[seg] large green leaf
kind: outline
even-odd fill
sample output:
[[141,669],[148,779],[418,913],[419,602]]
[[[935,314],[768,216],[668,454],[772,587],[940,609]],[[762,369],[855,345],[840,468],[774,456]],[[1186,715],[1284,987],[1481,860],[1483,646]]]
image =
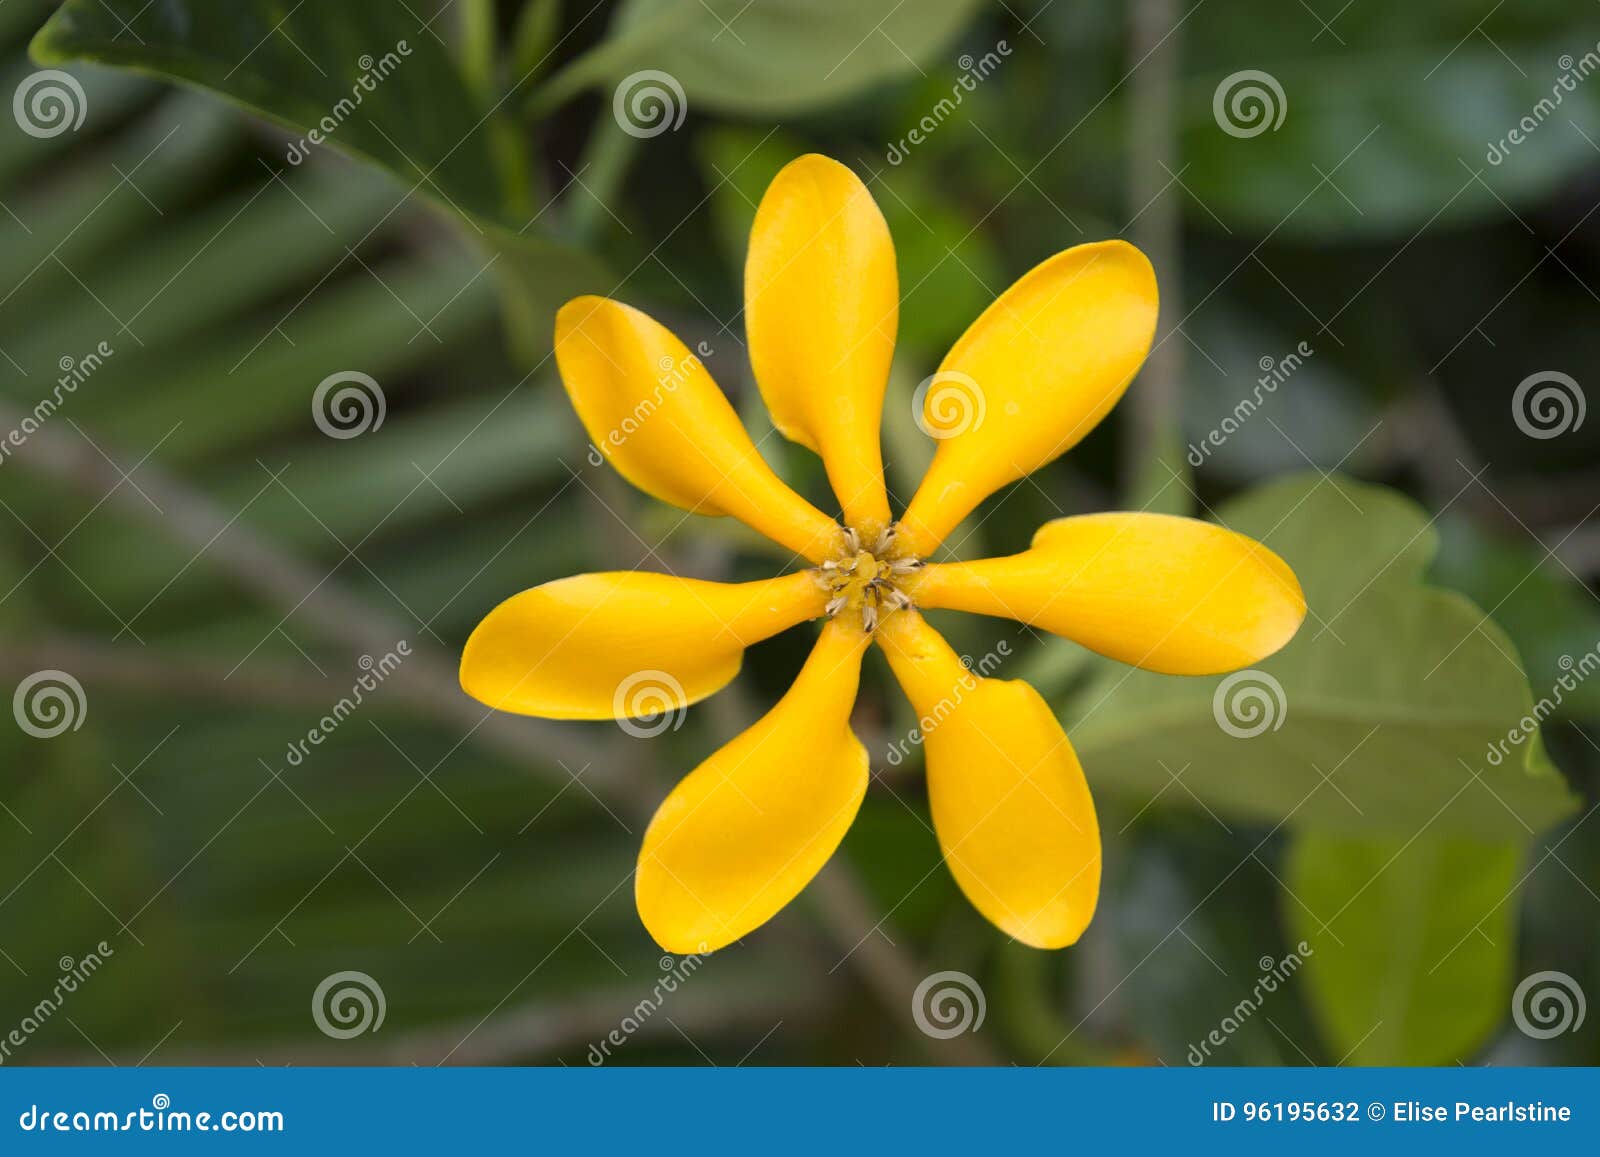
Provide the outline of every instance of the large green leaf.
[[1505,1013],[1515,951],[1515,893],[1523,842],[1490,845],[1428,836],[1414,840],[1360,839],[1308,832],[1297,839],[1288,861],[1284,910],[1291,929],[1312,948],[1303,970],[1316,1017],[1334,1056],[1348,1063],[1434,1065],[1467,1061]]
[[[545,103],[590,86],[618,84],[638,72],[665,71],[690,103],[728,112],[773,116],[796,114],[841,100],[881,83],[919,70],[942,50],[979,7],[979,0],[784,0],[628,0],[616,17],[611,36],[552,80],[549,92],[535,98]],[[668,102],[677,95],[658,87]],[[676,120],[676,104],[668,110],[661,110]],[[648,128],[667,127],[652,119]]]
[[189,0],[156,4],[133,0],[69,0],[33,41],[32,54],[42,63],[81,59],[176,78],[209,89],[302,133],[328,117],[335,125],[326,135],[330,144],[367,157],[414,182],[424,179],[462,209],[494,218],[504,207],[488,133],[481,128],[483,114],[439,41],[392,0],[360,0],[286,7],[266,0],[218,5]]
[[[1295,951],[1298,937],[1279,927],[1275,918],[1281,886],[1269,864],[1274,849],[1260,850],[1260,859],[1241,858],[1257,839],[1225,830],[1205,814],[1154,816],[1149,812],[1125,835],[1120,861],[1103,883],[1102,909],[1118,913],[1112,926],[1127,979],[1120,997],[1141,1038],[1166,1065],[1247,1065],[1317,1063],[1316,1036],[1302,1013],[1304,980],[1275,966]],[[1270,991],[1257,983],[1270,972]]]
[[[316,129],[328,145],[379,163],[416,192],[463,217],[469,233],[491,251],[505,286],[513,336],[520,351],[531,357],[548,346],[548,320],[563,299],[611,285],[599,262],[528,227],[533,213],[524,200],[522,158],[508,155],[503,112],[475,96],[433,30],[395,0],[345,0],[341,3],[284,7],[266,0],[246,0],[224,6],[184,0],[149,5],[141,0],[69,0],[33,41],[32,54],[40,63],[86,60],[165,76],[202,87],[305,135]],[[286,160],[312,148],[303,136],[286,150]]]
[[[1254,0],[1220,0],[1184,29],[1189,78],[1185,86],[1184,180],[1206,211],[1245,228],[1303,235],[1407,235],[1425,225],[1504,215],[1505,207],[1529,204],[1595,159],[1588,136],[1600,125],[1600,86],[1580,77],[1575,67],[1600,39],[1600,21],[1563,0],[1533,0],[1498,6],[1470,0],[1439,0],[1400,6],[1354,5],[1319,14],[1296,4],[1266,21]],[[1240,99],[1232,133],[1224,130],[1212,103]],[[1264,99],[1252,110],[1249,89]],[[1260,113],[1279,127],[1264,128]]]
[[1587,674],[1592,664],[1589,654],[1600,648],[1600,601],[1530,536],[1507,538],[1480,530],[1465,518],[1441,519],[1442,550],[1433,571],[1437,579],[1488,607],[1514,638],[1536,692],[1555,709],[1549,714],[1558,719],[1600,716],[1600,680]]
[[[1408,839],[1422,828],[1499,840],[1551,825],[1572,808],[1572,797],[1535,736],[1491,756],[1491,747],[1533,709],[1528,683],[1506,633],[1462,596],[1421,585],[1422,571],[1435,550],[1435,537],[1421,510],[1395,492],[1342,479],[1303,475],[1264,487],[1218,510],[1220,521],[1273,547],[1295,569],[1311,611],[1295,640],[1253,672],[1229,677],[1177,678],[1126,669],[1111,670],[1075,703],[1074,741],[1097,788],[1189,804],[1196,798],[1214,809],[1261,820],[1361,834],[1388,833]],[[1265,720],[1248,716],[1252,706],[1265,710]]]

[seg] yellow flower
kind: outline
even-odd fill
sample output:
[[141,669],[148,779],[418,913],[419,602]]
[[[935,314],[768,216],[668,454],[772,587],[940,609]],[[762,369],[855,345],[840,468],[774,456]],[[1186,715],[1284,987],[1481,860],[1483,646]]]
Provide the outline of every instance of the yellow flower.
[[802,156],[779,172],[756,213],[745,271],[745,315],[752,368],[779,432],[819,453],[843,512],[843,527],[792,490],[769,469],[706,368],[673,334],[639,310],[602,297],[575,298],[557,315],[556,354],[563,383],[596,448],[632,483],[661,500],[695,512],[736,517],[796,553],[809,568],[770,580],[729,584],[637,572],[590,574],[548,583],[514,596],[487,615],[464,647],[460,678],[467,692],[493,708],[558,719],[626,719],[642,686],[657,709],[675,710],[711,695],[737,675],[744,648],[809,619],[827,619],[791,690],[762,719],[682,779],[658,810],[644,838],[635,879],[636,904],[647,931],[668,951],[716,950],[756,929],[797,896],[839,846],[868,789],[868,754],[849,726],[863,654],[876,641],[921,719],[932,814],[944,857],[966,897],[1003,932],[1034,947],[1066,947],[1080,937],[1096,909],[1102,856],[1094,806],[1076,753],[1043,698],[1029,685],[972,672],[918,611],[928,607],[1010,617],[1144,669],[1182,675],[1214,674],[1250,665],[1284,646],[1304,619],[1304,596],[1288,565],[1259,543],[1208,522],[1144,513],[1078,515],[1047,522],[1022,554],[973,562],[927,562],[949,533],[990,494],[1040,468],[1079,441],[1114,406],[1147,355],[1157,321],[1157,286],[1148,260],[1120,240],[1081,245],[1047,259],[1000,296],[959,339],[924,392],[921,424],[939,440],[928,474],[896,522],[884,484],[879,423],[897,328],[899,295],[894,248],[880,209],[852,170],[822,155]]

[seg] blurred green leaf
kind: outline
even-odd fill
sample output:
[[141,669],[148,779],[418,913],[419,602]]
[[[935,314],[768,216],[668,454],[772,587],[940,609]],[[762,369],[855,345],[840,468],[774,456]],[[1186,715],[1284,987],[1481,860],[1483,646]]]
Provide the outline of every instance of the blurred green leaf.
[[1289,853],[1284,908],[1292,933],[1312,948],[1303,969],[1314,1012],[1334,1056],[1344,1063],[1388,1065],[1437,1065],[1468,1061],[1505,1014],[1516,947],[1516,892],[1523,842],[1490,845],[1442,838],[1434,834],[1402,840],[1350,838],[1319,832],[1300,834]]
[[472,92],[433,31],[420,23],[412,30],[396,29],[395,8],[388,0],[349,0],[337,5],[304,5],[285,12],[268,0],[254,0],[218,7],[188,0],[152,5],[136,0],[69,0],[33,41],[32,53],[42,64],[81,59],[163,75],[206,88],[308,136],[289,146],[291,163],[312,147],[307,138],[315,130],[330,145],[374,161],[398,176],[411,189],[461,216],[474,236],[493,253],[504,283],[514,346],[528,361],[540,357],[550,345],[549,320],[562,300],[611,285],[599,261],[535,231],[522,192],[524,159],[519,155],[508,170],[498,108]]
[[[1130,972],[1121,997],[1142,1038],[1169,1065],[1305,1064],[1308,1036],[1297,992],[1304,983],[1292,977],[1268,991],[1256,985],[1291,949],[1275,920],[1280,889],[1259,836],[1249,832],[1228,831],[1204,814],[1145,816],[1127,833],[1120,865],[1103,886],[1117,916],[1113,924],[1122,959],[1140,966]],[[1259,1001],[1258,1006],[1241,1017],[1240,1001]],[[1214,1030],[1225,1039],[1220,1045],[1209,1036]],[[1239,844],[1256,849],[1244,857]]]
[[[1542,547],[1489,534],[1460,518],[1441,519],[1442,548],[1431,572],[1436,581],[1461,591],[1492,610],[1495,618],[1510,633],[1527,667],[1536,695],[1552,699],[1557,717],[1593,717],[1600,714],[1600,681],[1572,671],[1587,654],[1600,649],[1600,603],[1575,577],[1549,558]],[[1568,689],[1560,681],[1576,684]]]
[[[981,0],[919,0],[915,5],[893,0],[710,0],[627,0],[616,16],[609,38],[561,71],[534,98],[537,107],[546,107],[591,86],[624,83],[640,72],[665,71],[691,104],[731,113],[768,116],[793,115],[831,104],[916,70],[943,49],[979,8]],[[630,85],[616,93],[620,101],[635,93],[660,93],[667,106],[643,107],[642,122],[654,130],[660,113],[674,121],[681,114],[677,96],[660,78],[640,77],[638,87]]]
[[1111,670],[1076,700],[1074,742],[1097,789],[1206,805],[1231,814],[1347,833],[1411,835],[1427,824],[1436,832],[1495,839],[1545,828],[1572,810],[1574,799],[1536,741],[1492,763],[1487,752],[1533,705],[1528,684],[1505,633],[1465,598],[1420,583],[1436,541],[1423,511],[1395,492],[1340,479],[1299,476],[1262,487],[1218,509],[1218,520],[1276,550],[1296,571],[1311,611],[1295,640],[1257,669],[1223,678],[1177,678],[1129,669]]
[[[1437,0],[1398,8],[1356,5],[1321,15],[1296,8],[1268,21],[1252,0],[1220,0],[1186,28],[1185,182],[1205,209],[1237,227],[1307,237],[1403,235],[1427,227],[1495,216],[1544,196],[1596,156],[1583,131],[1600,140],[1600,87],[1574,73],[1575,61],[1596,48],[1600,22],[1576,20],[1572,5],[1558,0],[1491,6],[1468,0]],[[1504,147],[1511,132],[1526,134],[1523,143]]]
[[1306,467],[1308,461],[1326,469],[1340,463],[1357,473],[1372,442],[1366,437],[1380,421],[1376,409],[1337,362],[1339,354],[1330,340],[1320,346],[1270,327],[1257,316],[1223,306],[1204,310],[1184,325],[1200,352],[1189,358],[1182,403],[1188,462],[1209,476],[1244,482]]
[[486,133],[478,131],[483,111],[435,35],[421,25],[409,30],[396,24],[396,7],[387,0],[348,0],[336,5],[301,5],[288,12],[269,0],[243,0],[223,6],[185,0],[150,5],[139,0],[69,0],[33,40],[32,54],[40,63],[86,60],[175,78],[208,89],[301,133],[327,121],[334,127],[318,129],[330,145],[364,156],[464,211],[493,219],[505,208]]

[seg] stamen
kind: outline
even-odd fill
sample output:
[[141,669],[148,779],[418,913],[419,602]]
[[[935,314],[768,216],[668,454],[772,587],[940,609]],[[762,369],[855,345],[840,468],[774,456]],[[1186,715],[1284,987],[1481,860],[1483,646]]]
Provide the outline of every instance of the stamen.
[[829,595],[824,611],[830,618],[852,609],[859,613],[862,627],[868,634],[874,631],[886,615],[896,610],[914,608],[914,601],[897,586],[897,578],[918,569],[923,564],[915,558],[890,558],[890,552],[899,528],[892,524],[876,535],[872,550],[861,549],[862,537],[853,527],[844,529],[842,543],[847,551],[835,558],[820,563],[815,573]]

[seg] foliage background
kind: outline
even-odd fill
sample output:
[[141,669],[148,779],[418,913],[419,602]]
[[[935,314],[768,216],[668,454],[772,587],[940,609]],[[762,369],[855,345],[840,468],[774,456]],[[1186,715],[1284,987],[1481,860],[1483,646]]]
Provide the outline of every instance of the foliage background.
[[[1600,994],[1600,826],[1595,826],[1600,682],[1583,685],[1505,767],[1488,767],[1484,750],[1600,642],[1599,421],[1533,439],[1513,421],[1512,392],[1529,374],[1558,369],[1589,386],[1600,345],[1600,81],[1586,79],[1498,165],[1485,156],[1600,38],[1600,12],[1564,2],[1210,2],[624,3],[71,4],[26,56],[53,3],[9,0],[0,9],[8,92],[44,65],[70,70],[87,94],[84,126],[46,139],[0,129],[0,400],[7,430],[49,392],[62,359],[116,351],[0,469],[0,658],[9,686],[46,667],[72,672],[88,693],[82,727],[48,741],[0,727],[0,1031],[23,1019],[54,984],[58,962],[107,941],[115,955],[10,1061],[578,1063],[650,993],[666,964],[633,915],[629,873],[645,817],[674,780],[781,694],[808,645],[798,630],[751,650],[741,681],[650,742],[608,726],[489,718],[454,687],[453,656],[480,615],[512,591],[581,570],[643,566],[731,580],[771,565],[746,534],[654,504],[595,466],[546,358],[550,306],[577,291],[608,289],[714,349],[708,362],[783,475],[822,502],[818,462],[773,436],[747,373],[739,314],[744,235],[765,182],[793,154],[816,149],[856,166],[895,232],[906,301],[885,432],[896,494],[908,494],[929,451],[910,415],[911,390],[995,293],[1050,252],[1085,239],[1130,235],[1156,258],[1170,335],[1118,414],[1064,460],[991,502],[965,554],[1010,551],[1056,513],[1153,504],[1260,526],[1306,578],[1314,619],[1280,663],[1286,726],[1255,741],[1221,735],[1209,716],[1214,679],[1166,690],[1003,622],[951,623],[963,653],[1013,648],[1005,675],[1033,678],[1060,707],[1095,782],[1108,861],[1100,915],[1080,948],[1046,956],[1010,945],[965,904],[939,862],[917,766],[882,758],[912,722],[881,660],[869,660],[856,726],[874,757],[874,789],[836,864],[780,920],[705,964],[611,1054],[613,1063],[1179,1063],[1303,939],[1307,966],[1209,1053],[1210,1063],[1595,1063],[1600,1017],[1545,1041],[1513,1027],[1512,986],[1544,969]],[[359,59],[405,40],[417,51],[331,139],[377,165],[322,148],[291,166],[286,146],[348,90]],[[323,977],[353,968],[382,983],[383,1028],[345,1042],[320,1034],[307,1007]],[[616,82],[645,68],[669,71],[687,92],[683,124],[643,140],[620,131],[611,106]],[[917,1030],[911,989],[941,969],[969,973],[987,998],[983,1027],[942,1041]],[[331,372],[373,375],[388,405],[383,426],[346,441],[319,432],[310,396]],[[1269,71],[1286,93],[1282,125],[1247,139],[1220,130],[1212,95],[1240,69]],[[416,656],[302,764],[286,753],[375,659],[406,639]],[[1300,341],[1316,351],[1193,475],[1176,446],[1200,441]],[[890,153],[1001,42],[1003,61],[896,164]],[[220,88],[255,112],[141,71]]]

